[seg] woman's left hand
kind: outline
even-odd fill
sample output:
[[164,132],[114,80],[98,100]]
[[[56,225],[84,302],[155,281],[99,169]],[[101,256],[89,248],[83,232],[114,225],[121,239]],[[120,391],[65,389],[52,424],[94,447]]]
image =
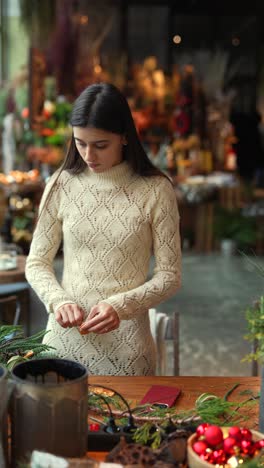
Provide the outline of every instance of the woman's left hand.
[[113,307],[106,303],[102,302],[92,307],[89,316],[82,324],[79,329],[81,334],[84,334],[92,332],[98,334],[104,334],[114,330],[118,328],[120,324],[120,320],[117,313],[113,308]]

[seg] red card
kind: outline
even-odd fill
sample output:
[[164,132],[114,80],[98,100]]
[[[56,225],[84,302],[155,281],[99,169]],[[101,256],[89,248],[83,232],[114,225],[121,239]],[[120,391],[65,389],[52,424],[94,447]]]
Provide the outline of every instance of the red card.
[[153,385],[148,391],[140,402],[140,404],[145,404],[149,403],[156,406],[160,406],[162,408],[168,407],[172,407],[175,403],[181,392],[179,388],[167,386],[157,385]]

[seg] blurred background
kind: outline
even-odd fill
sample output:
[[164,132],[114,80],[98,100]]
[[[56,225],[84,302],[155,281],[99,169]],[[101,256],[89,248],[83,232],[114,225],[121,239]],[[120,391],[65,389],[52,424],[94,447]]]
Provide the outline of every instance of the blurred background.
[[[87,85],[107,80],[120,88],[127,97],[140,138],[150,159],[171,178],[179,204],[183,258],[183,287],[179,293],[160,307],[169,316],[179,312],[179,329],[180,373],[184,375],[248,375],[252,373],[252,364],[240,362],[250,350],[251,344],[244,338],[249,324],[246,311],[262,314],[264,233],[264,5],[262,1],[241,2],[234,0],[216,2],[197,0],[174,1],[126,0],[0,0],[0,270],[0,286],[23,283],[29,295],[24,302],[21,318],[29,334],[46,326],[46,311],[22,276],[10,275],[14,269],[11,256],[23,263],[28,253],[39,203],[46,181],[62,162],[71,134],[69,119],[73,101]],[[168,344],[169,356],[164,373],[173,373],[173,342]],[[56,260],[56,272],[61,275],[63,259],[59,251]]]

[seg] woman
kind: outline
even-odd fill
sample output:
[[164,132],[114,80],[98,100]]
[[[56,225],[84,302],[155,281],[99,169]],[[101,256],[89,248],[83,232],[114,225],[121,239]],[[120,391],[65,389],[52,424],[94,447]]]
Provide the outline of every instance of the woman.
[[[62,168],[53,175],[44,192],[41,202],[39,216],[26,266],[27,279],[46,306],[49,314],[45,343],[55,347],[60,357],[76,360],[88,367],[90,374],[115,375],[152,375],[155,371],[155,347],[150,331],[148,310],[173,295],[180,285],[181,269],[181,257],[179,231],[179,217],[174,190],[167,177],[150,163],[140,143],[127,101],[117,88],[112,85],[103,83],[91,85],[83,91],[74,104],[71,121],[73,133],[69,150]],[[52,264],[62,240],[64,253],[64,271],[61,285],[56,281]],[[149,262],[153,252],[156,262],[153,277],[147,281]]]

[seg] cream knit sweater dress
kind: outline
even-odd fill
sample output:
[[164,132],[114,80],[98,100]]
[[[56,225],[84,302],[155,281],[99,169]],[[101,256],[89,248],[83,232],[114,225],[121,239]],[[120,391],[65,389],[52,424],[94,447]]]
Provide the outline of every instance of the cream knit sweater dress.
[[[179,217],[175,193],[169,181],[161,176],[143,177],[134,173],[126,161],[102,173],[94,173],[87,168],[80,175],[72,175],[64,170],[52,187],[56,174],[45,187],[40,207],[41,215],[35,231],[26,265],[26,278],[45,305],[49,314],[47,327],[49,331],[43,341],[56,348],[58,357],[75,360],[88,367],[90,375],[150,375],[155,373],[155,347],[150,330],[148,309],[156,306],[174,294],[181,284],[181,255],[179,231]],[[102,335],[93,334],[80,335],[77,328],[63,328],[56,322],[53,312],[63,304],[74,302],[84,309],[87,317],[91,307],[103,301],[111,305],[117,312],[121,321],[118,329]],[[53,267],[53,260],[63,240],[64,266],[61,284],[56,279]],[[147,280],[151,254],[155,256],[155,270],[152,278]],[[42,212],[42,206],[49,192],[48,202]]]

